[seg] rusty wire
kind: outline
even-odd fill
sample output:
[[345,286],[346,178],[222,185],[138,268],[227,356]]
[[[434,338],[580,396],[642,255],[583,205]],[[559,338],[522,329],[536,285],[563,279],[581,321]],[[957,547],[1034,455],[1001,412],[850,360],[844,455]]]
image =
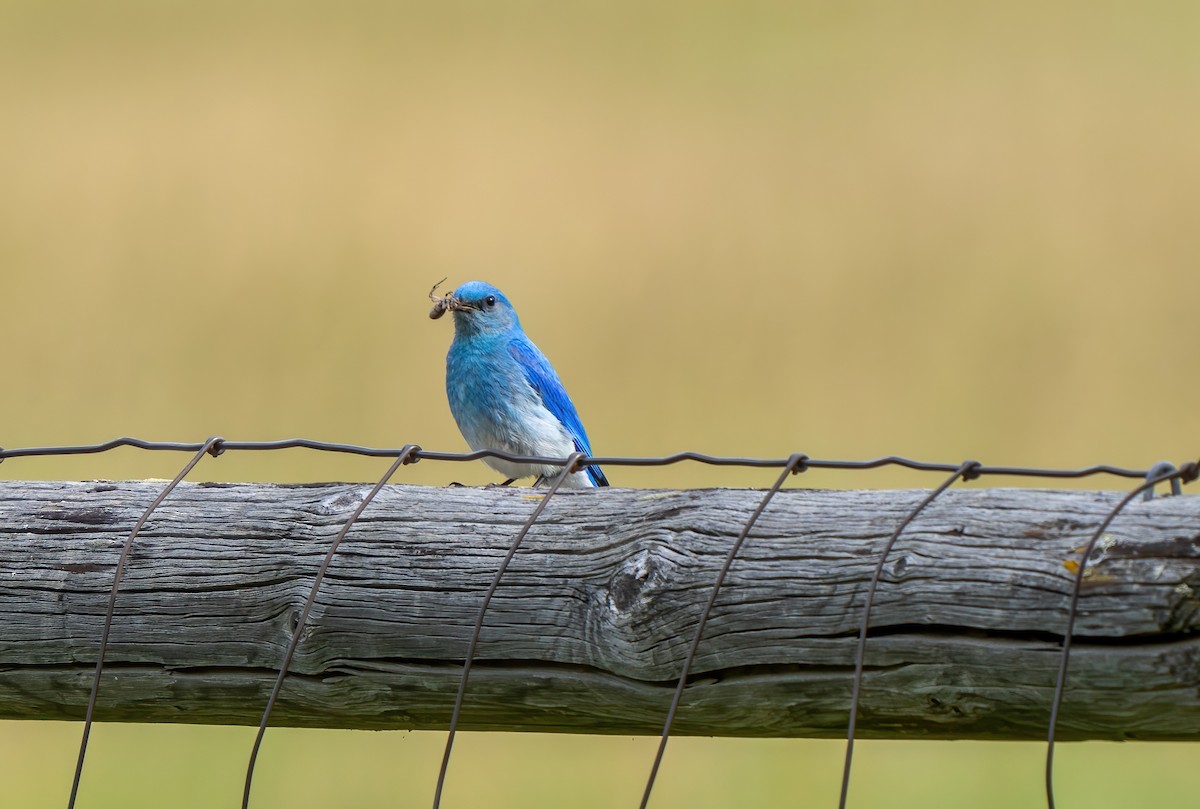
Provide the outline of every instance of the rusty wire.
[[672,724],[686,686],[691,665],[698,651],[706,624],[725,579],[737,554],[747,538],[750,531],[769,503],[790,476],[806,470],[807,456],[797,453],[790,456],[783,471],[749,517],[729,551],[713,585],[707,602],[701,613],[692,641],[682,665],[681,670],[664,723],[657,749],[642,797],[639,809],[646,809],[667,745]]
[[522,541],[567,477],[575,470],[584,467],[579,463],[586,455],[576,452],[567,457],[561,470],[513,540],[500,564],[480,606],[465,656],[463,667],[449,725],[446,743],[438,775],[432,809],[438,809],[440,803],[466,689],[486,611],[506,569],[515,555]]
[[911,510],[886,543],[870,581],[858,638],[840,806],[845,806],[864,657],[864,647],[874,592],[891,547],[914,518],[958,479],[971,480],[984,475],[1074,479],[1100,475],[1144,480],[1112,509],[1088,542],[1074,580],[1049,724],[1046,770],[1047,802],[1053,809],[1052,774],[1055,728],[1064,688],[1078,602],[1087,561],[1101,535],[1127,504],[1159,483],[1170,481],[1176,494],[1179,483],[1195,480],[1200,470],[1195,461],[1176,469],[1160,463],[1148,470],[1101,465],[1065,469],[984,465],[972,460],[958,465],[920,461],[898,456],[853,461],[811,459],[799,453],[781,459],[720,456],[688,451],[662,456],[588,456],[578,453],[565,458],[523,456],[489,449],[460,453],[427,451],[411,444],[400,448],[380,448],[299,438],[270,441],[226,441],[215,436],[203,442],[163,442],[124,437],[96,444],[30,447],[0,450],[0,463],[8,458],[97,454],[123,447],[154,451],[179,451],[196,453],[178,475],[166,486],[135,525],[124,546],[114,576],[69,804],[73,806],[76,798],[122,571],[134,540],[152,513],[206,454],[218,455],[227,451],[266,451],[297,448],[374,457],[392,457],[396,460],[340,530],[321,565],[294,631],[260,724],[247,772],[242,807],[247,805],[254,765],[267,724],[320,585],[339,545],[368,504],[401,465],[424,459],[459,463],[497,457],[512,462],[564,467],[510,545],[486,593],[467,649],[434,799],[435,809],[439,806],[467,683],[488,605],[517,549],[571,470],[592,464],[643,467],[668,465],[688,461],[718,466],[783,469],[783,473],[744,526],[721,569],[702,614],[673,697],[642,804],[646,806],[687,677],[709,615],[728,570],[758,517],[789,475],[805,469],[863,470],[894,466],[919,471],[951,473],[949,477]]
[[75,806],[101,681],[104,659],[110,637],[119,585],[135,539],[151,515],[206,454],[211,454],[215,457],[221,454],[222,437],[212,436],[198,447],[195,454],[173,479],[160,492],[135,523],[122,548],[117,561],[106,609],[94,674],[86,711],[80,746],[68,801],[68,809]]
[[362,500],[335,537],[315,576],[309,595],[293,628],[292,635],[259,724],[248,762],[242,801],[242,809],[248,808],[255,766],[273,706],[276,702],[321,585],[339,546],[351,528],[401,465],[411,463],[411,457],[419,450],[418,446],[410,444],[405,446],[385,473]]
[[925,508],[960,479],[967,481],[978,478],[981,465],[978,461],[964,461],[954,472],[910,510],[885,543],[868,584],[861,617],[854,659],[854,669],[843,771],[839,800],[839,809],[845,809],[848,793],[853,756],[858,708],[865,661],[865,648],[870,625],[870,617],[878,584],[889,554],[902,533]]
[[1061,647],[1059,668],[1054,688],[1048,725],[1047,748],[1045,764],[1045,788],[1048,809],[1055,809],[1053,786],[1053,769],[1056,726],[1065,688],[1069,659],[1080,596],[1088,562],[1099,540],[1119,513],[1141,494],[1152,491],[1155,486],[1166,481],[1185,483],[1195,481],[1200,474],[1200,463],[1194,461],[1183,464],[1179,469],[1171,468],[1154,474],[1162,465],[1157,465],[1147,472],[1145,481],[1134,488],[1115,505],[1096,529],[1082,550],[1068,604],[1068,616]]

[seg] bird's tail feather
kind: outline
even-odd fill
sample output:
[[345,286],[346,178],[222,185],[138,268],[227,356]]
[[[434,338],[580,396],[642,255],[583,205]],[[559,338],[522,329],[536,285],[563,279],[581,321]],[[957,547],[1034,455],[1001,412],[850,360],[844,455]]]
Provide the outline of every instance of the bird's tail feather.
[[594,487],[606,487],[610,485],[605,475],[599,466],[589,466],[585,470]]

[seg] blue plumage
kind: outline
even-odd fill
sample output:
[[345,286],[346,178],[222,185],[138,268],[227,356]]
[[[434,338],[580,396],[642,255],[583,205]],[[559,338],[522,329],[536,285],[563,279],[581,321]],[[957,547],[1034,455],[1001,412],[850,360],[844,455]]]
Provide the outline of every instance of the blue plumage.
[[[590,442],[576,409],[551,364],[524,332],[511,302],[496,288],[483,282],[474,281],[463,284],[451,295],[438,301],[431,316],[438,317],[445,311],[453,312],[456,333],[447,356],[446,385],[451,412],[471,449],[495,449],[521,455],[564,457],[575,451],[591,454]],[[554,477],[562,467],[513,463],[489,457],[485,462],[511,479],[531,476]],[[599,466],[594,465],[570,476],[562,485],[575,487],[608,486],[608,482]]]

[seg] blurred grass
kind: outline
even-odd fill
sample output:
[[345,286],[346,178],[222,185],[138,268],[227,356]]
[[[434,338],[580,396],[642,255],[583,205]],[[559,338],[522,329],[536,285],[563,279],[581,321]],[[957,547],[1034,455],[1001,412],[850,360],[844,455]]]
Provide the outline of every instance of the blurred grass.
[[[0,133],[0,276],[4,446],[97,441],[124,434],[160,439],[312,437],[376,445],[463,449],[443,399],[442,364],[451,328],[425,318],[432,282],[484,278],[504,288],[572,391],[600,454],[652,454],[691,449],[727,454],[868,457],[884,454],[1025,465],[1145,464],[1195,455],[1197,376],[1190,324],[1200,289],[1194,225],[1200,215],[1200,6],[1177,2],[1121,3],[626,3],[50,3],[0,1]],[[645,741],[472,736],[456,758],[449,796],[464,806],[510,794],[512,805],[610,805],[634,800],[652,748]],[[345,805],[404,805],[429,793],[437,739],[428,735],[271,732],[259,784],[261,805],[314,805],[314,789]],[[83,792],[92,806],[216,805],[234,797],[248,733],[236,728],[103,727],[96,735]],[[854,781],[857,805],[1036,804],[1039,750],[1028,745],[869,744]],[[806,797],[828,803],[835,785],[836,743],[679,740],[673,744],[656,805],[767,805]],[[1121,806],[1183,799],[1184,746],[1083,745],[1063,749],[1063,805]],[[12,805],[56,805],[65,793],[78,730],[73,725],[2,723]],[[374,480],[387,462],[290,452],[206,460],[198,480]],[[7,478],[171,477],[184,458],[124,451],[93,458],[8,461]],[[775,473],[682,467],[609,471],[618,486],[766,485]],[[930,485],[927,477],[889,470],[866,476],[809,473],[811,486]],[[494,480],[486,468],[424,464],[404,470],[404,479],[429,484]]]
[[[657,740],[648,738],[467,733],[458,737],[444,805],[596,808],[637,805]],[[429,805],[445,736],[438,733],[315,731],[271,729],[257,766],[253,805],[271,807],[355,806],[364,808]],[[237,806],[253,730],[246,728],[101,725],[95,731],[83,782],[81,806],[141,808]],[[1009,742],[868,742],[857,742],[851,805],[870,807],[976,806],[987,809],[1042,805],[1043,744]],[[671,740],[652,805],[703,809],[733,806],[836,806],[841,770],[842,742],[799,740],[723,740],[681,737]],[[1194,794],[1194,745],[1083,743],[1060,746],[1055,759],[1058,805],[1098,807],[1189,805]],[[56,806],[64,803],[80,729],[74,723],[12,723],[0,740],[7,771],[22,776],[6,787],[6,806]]]

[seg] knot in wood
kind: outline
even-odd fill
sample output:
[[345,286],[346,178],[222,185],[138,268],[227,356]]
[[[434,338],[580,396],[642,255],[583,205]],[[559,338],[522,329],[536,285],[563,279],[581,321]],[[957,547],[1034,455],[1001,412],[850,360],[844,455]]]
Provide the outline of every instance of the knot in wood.
[[670,564],[656,549],[643,549],[622,562],[609,582],[608,602],[613,611],[620,613],[629,613],[644,610],[660,584],[667,579],[666,570]]
[[356,486],[341,491],[321,499],[317,507],[317,513],[323,516],[330,516],[343,514],[358,506],[364,498],[371,487]]

